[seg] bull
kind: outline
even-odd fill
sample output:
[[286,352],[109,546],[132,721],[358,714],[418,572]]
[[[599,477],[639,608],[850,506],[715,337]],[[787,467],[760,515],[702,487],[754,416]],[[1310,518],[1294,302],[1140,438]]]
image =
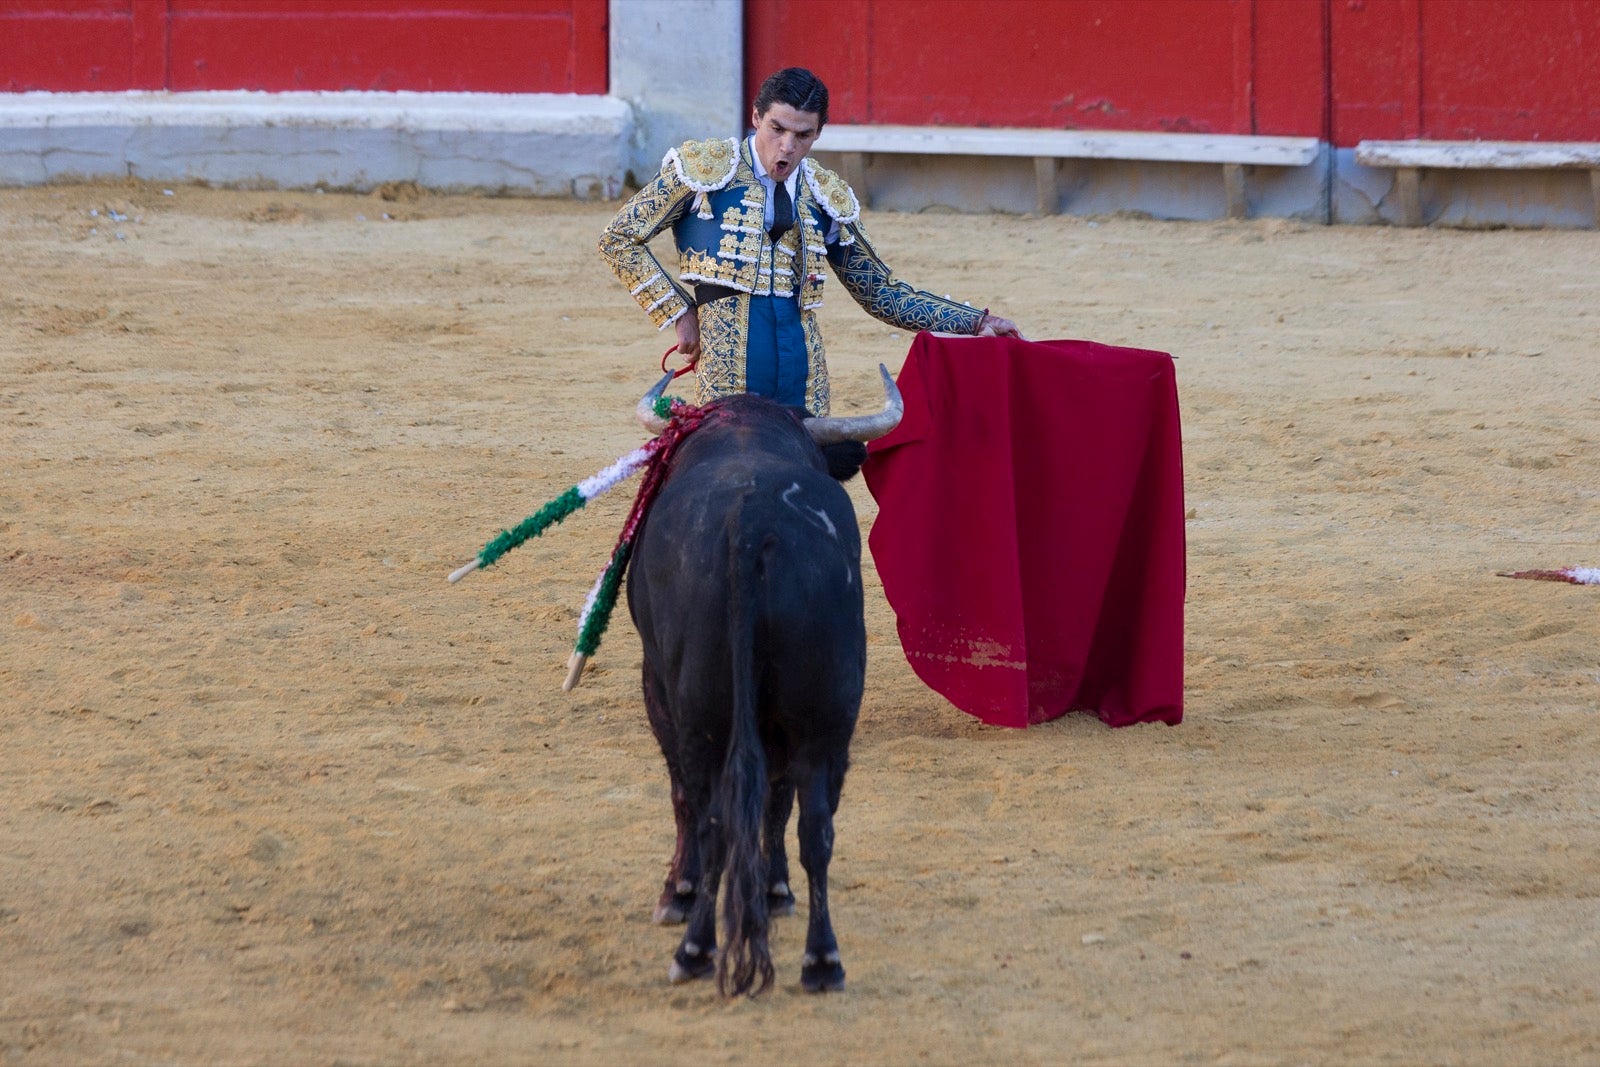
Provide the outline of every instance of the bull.
[[[713,403],[700,426],[679,445],[660,491],[638,531],[627,581],[628,606],[643,648],[643,693],[649,722],[668,766],[678,837],[656,920],[688,923],[668,973],[674,983],[715,975],[723,996],[762,993],[775,978],[768,941],[769,918],[794,910],[783,833],[797,799],[800,860],[808,878],[809,914],[801,981],[805,991],[841,990],[846,979],[828,909],[827,875],[833,847],[833,827],[864,687],[866,650],[858,527],[849,496],[830,473],[822,448],[855,449],[895,427],[902,412],[900,396],[888,372],[880,367],[887,399],[882,412],[850,418],[806,419],[760,396],[736,395]],[[667,378],[639,403],[639,419],[657,433],[666,425],[652,411]],[[722,909],[723,950],[718,953],[716,905],[725,874]]]

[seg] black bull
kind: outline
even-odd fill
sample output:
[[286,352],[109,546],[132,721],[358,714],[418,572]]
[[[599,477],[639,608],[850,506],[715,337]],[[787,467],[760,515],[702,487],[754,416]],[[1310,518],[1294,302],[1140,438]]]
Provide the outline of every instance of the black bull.
[[[675,982],[716,974],[723,995],[761,992],[774,980],[767,933],[769,916],[793,911],[783,833],[798,796],[800,858],[809,883],[809,916],[801,985],[809,991],[843,988],[844,974],[828,910],[827,875],[833,844],[833,826],[864,686],[865,650],[859,533],[849,495],[828,473],[818,442],[867,439],[885,433],[899,418],[899,395],[884,371],[889,403],[881,414],[853,419],[805,420],[758,396],[735,396],[719,402],[674,454],[670,471],[637,536],[627,583],[630,610],[643,646],[643,688],[648,717],[668,765],[679,838],[656,919],[688,921],[669,973]],[[722,953],[717,952],[716,902],[725,871]]]

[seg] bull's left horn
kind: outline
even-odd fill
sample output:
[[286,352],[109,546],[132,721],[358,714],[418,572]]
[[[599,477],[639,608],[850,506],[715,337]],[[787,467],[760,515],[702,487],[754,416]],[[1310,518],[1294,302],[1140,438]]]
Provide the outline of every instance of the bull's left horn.
[[675,375],[668,371],[641,399],[636,407],[636,417],[641,424],[654,435],[658,435],[666,429],[668,421],[655,413],[655,405]]
[[880,363],[880,372],[883,380],[886,402],[883,410],[873,415],[842,417],[816,417],[805,419],[805,426],[818,446],[850,440],[865,442],[884,436],[895,428],[903,416],[904,406],[900,391],[884,365]]

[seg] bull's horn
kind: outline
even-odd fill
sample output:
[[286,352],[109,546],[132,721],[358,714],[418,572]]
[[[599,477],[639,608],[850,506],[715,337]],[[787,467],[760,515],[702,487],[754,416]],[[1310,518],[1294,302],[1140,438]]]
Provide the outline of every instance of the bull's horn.
[[884,436],[895,428],[903,416],[904,406],[900,391],[884,365],[880,363],[880,372],[883,380],[886,402],[882,411],[871,415],[843,417],[816,417],[805,419],[805,426],[818,446],[850,440],[865,442]]
[[662,418],[655,413],[655,403],[663,394],[667,386],[673,379],[674,375],[669,371],[641,399],[636,408],[636,416],[639,422],[654,435],[658,435],[666,429],[669,420]]

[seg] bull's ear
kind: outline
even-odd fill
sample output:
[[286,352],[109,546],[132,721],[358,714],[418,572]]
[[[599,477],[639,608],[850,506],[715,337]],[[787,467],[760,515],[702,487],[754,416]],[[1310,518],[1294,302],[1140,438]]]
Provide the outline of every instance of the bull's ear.
[[667,372],[638,402],[635,413],[638,420],[653,435],[658,435],[666,429],[669,421],[657,414],[655,408],[657,403],[674,376],[672,372]]
[[805,424],[814,441],[821,446],[848,440],[866,442],[886,435],[896,427],[903,416],[904,406],[900,391],[886,367],[880,363],[880,372],[883,383],[886,401],[883,409],[875,415],[843,417],[820,417],[807,419]]
[[851,440],[820,446],[820,450],[827,465],[829,475],[838,482],[845,482],[856,476],[867,457],[868,451],[865,443]]

